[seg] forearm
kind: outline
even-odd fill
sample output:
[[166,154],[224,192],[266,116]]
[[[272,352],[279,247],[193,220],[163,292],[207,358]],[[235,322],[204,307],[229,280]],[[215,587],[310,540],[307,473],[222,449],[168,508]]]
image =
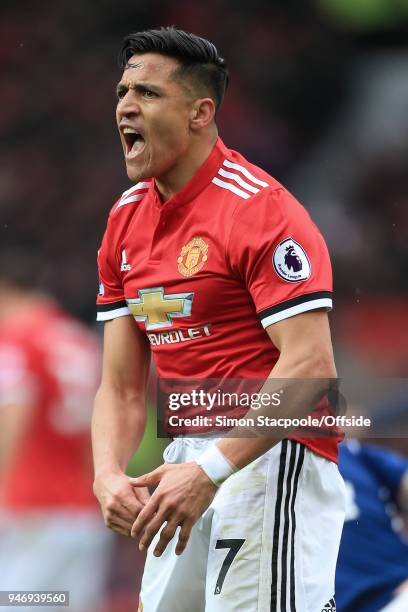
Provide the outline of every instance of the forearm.
[[92,425],[92,441],[95,475],[97,477],[103,474],[124,472],[132,456],[138,447],[143,436],[146,420],[145,397],[136,393],[122,393],[112,388],[101,386],[96,396]]
[[[288,354],[279,359],[259,393],[267,393],[271,395],[283,391],[281,404],[277,407],[269,406],[262,411],[250,409],[245,417],[248,422],[252,416],[255,421],[260,414],[278,419],[282,417],[288,419],[301,418],[310,414],[311,410],[326,393],[330,383],[337,375],[331,356],[325,357],[314,355],[307,360],[301,358],[297,359],[295,354]],[[273,430],[273,438],[261,432],[251,432],[239,426],[229,432],[227,436],[218,442],[217,446],[229,462],[239,470],[266,452],[290,434],[291,428]],[[241,442],[245,437],[245,445]]]

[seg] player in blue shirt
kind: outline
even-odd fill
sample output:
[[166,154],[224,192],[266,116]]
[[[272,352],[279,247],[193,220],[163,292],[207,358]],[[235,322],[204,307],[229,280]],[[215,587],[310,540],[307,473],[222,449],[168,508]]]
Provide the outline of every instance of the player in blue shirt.
[[408,535],[403,530],[403,522],[398,511],[408,511],[408,460],[383,448],[366,444],[361,444],[354,439],[340,445],[339,452],[339,467],[345,481],[347,494],[346,515],[339,555],[336,578],[336,599],[338,612],[378,612],[385,609],[390,612],[395,610],[408,611],[408,587],[396,594],[397,589],[408,579]]

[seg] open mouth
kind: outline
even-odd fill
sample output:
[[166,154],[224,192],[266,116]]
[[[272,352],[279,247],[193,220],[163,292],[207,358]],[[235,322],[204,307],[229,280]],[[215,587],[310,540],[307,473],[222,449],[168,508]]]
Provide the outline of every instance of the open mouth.
[[145,146],[145,141],[143,136],[138,132],[132,128],[126,127],[123,130],[123,135],[125,140],[126,150],[126,156],[133,157],[141,153]]

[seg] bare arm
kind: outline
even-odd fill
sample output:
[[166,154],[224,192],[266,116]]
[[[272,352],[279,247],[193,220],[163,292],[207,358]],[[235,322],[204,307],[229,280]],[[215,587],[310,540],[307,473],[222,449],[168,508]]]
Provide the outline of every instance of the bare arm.
[[[175,554],[181,554],[187,543],[192,527],[202,513],[207,509],[215,494],[216,486],[194,460],[188,463],[162,466],[152,472],[133,481],[135,486],[158,485],[145,509],[141,512],[132,528],[132,536],[137,537],[141,534],[139,547],[143,549],[149,546],[153,538],[166,519],[167,523],[160,533],[160,538],[155,550],[156,555],[161,555],[176,532],[177,526],[181,527]],[[280,322],[268,328],[268,334],[281,353],[278,361],[270,374],[270,380],[265,383],[264,389],[270,391],[276,383],[273,379],[289,379],[298,378],[328,379],[336,377],[329,327],[326,313],[319,311],[311,311]],[[218,442],[217,446],[228,460],[240,469],[264,453],[279,442],[279,437],[269,438],[264,437],[248,438],[242,445],[242,438],[233,437],[238,433],[233,429],[229,435]],[[310,412],[310,405],[319,394],[319,383],[308,386],[312,391],[309,398],[302,395],[299,402],[283,406],[283,416],[295,418]],[[288,435],[286,431],[282,438]]]
[[[269,376],[269,380],[264,385],[263,390],[272,393],[277,390],[273,385],[273,379],[334,379],[337,375],[335,367],[329,326],[327,314],[321,311],[311,311],[286,319],[267,328],[268,335],[280,352],[280,356]],[[221,451],[232,464],[240,469],[267,451],[280,441],[278,437],[272,438],[268,437],[248,438],[243,446],[239,438],[234,438],[234,431],[230,431],[230,435],[219,441],[217,445]],[[308,414],[314,401],[314,395],[319,393],[320,389],[306,384],[302,400],[302,405],[284,403],[282,417],[295,418]],[[274,409],[273,416],[277,416],[278,409]],[[307,393],[312,394],[308,399]],[[287,431],[285,436],[291,432]]]
[[145,392],[150,360],[150,351],[145,337],[141,334],[132,317],[124,316],[105,323],[102,381],[96,396],[92,425],[92,442],[95,472],[94,491],[101,505],[106,525],[118,532],[128,536],[134,519],[149,497],[147,489],[143,489],[138,493],[130,486],[125,472],[128,462],[137,448],[143,436],[146,421]]

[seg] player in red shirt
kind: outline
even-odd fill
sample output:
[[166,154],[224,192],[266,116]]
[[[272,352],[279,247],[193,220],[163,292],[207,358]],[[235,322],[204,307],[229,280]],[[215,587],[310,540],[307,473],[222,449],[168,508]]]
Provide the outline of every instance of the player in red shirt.
[[[100,601],[107,573],[109,544],[92,492],[92,463],[89,448],[89,434],[93,396],[97,387],[100,362],[100,347],[94,335],[60,308],[52,299],[33,288],[39,271],[33,255],[16,249],[0,252],[0,540],[0,590],[70,590],[70,607],[77,612],[91,610]],[[88,567],[96,564],[97,576],[91,582],[87,576]]]
[[[227,81],[226,64],[210,41],[170,28],[130,35],[125,41],[122,52],[124,72],[118,87],[117,121],[129,176],[136,184],[125,191],[112,209],[98,258],[99,274],[98,319],[105,322],[103,380],[96,399],[93,426],[95,489],[108,526],[122,534],[140,537],[141,550],[149,547],[142,587],[140,610],[190,612],[229,610],[334,610],[334,574],[343,518],[343,484],[336,465],[336,439],[292,436],[254,437],[243,440],[205,426],[197,438],[184,430],[165,451],[166,464],[135,481],[124,476],[126,465],[143,435],[145,421],[144,394],[151,351],[161,379],[330,379],[336,377],[327,314],[332,304],[332,280],[328,253],[322,237],[306,211],[276,180],[224,145],[219,137],[214,117],[222,101]],[[304,414],[294,404],[285,415],[294,417]],[[159,484],[151,498],[145,487]]]

